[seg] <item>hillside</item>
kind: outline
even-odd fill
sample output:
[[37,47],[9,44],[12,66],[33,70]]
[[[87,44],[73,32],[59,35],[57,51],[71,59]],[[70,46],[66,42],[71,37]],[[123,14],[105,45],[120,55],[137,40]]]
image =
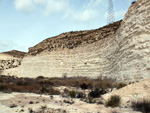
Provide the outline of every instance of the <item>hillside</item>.
[[33,47],[29,48],[29,52],[23,59],[22,63],[20,67],[18,76],[23,77],[35,77],[39,76],[52,77],[61,77],[65,76],[70,77],[76,76],[74,77],[80,76],[94,78],[99,77],[106,78],[110,78],[118,81],[122,81],[131,82],[140,81],[144,79],[150,78],[150,46],[150,32],[149,34],[150,28],[150,14],[148,9],[150,9],[150,0],[138,0],[137,2],[131,5],[126,14],[124,19],[121,21],[104,27],[99,29],[86,31],[70,32],[59,35],[55,37],[49,38],[36,45]]
[[14,50],[10,51],[1,53],[0,54],[7,54],[13,57],[18,58],[23,58],[26,54],[26,52],[25,52]]
[[119,22],[116,22],[112,24],[108,25],[98,29],[93,30],[81,31],[74,31],[61,34],[57,36],[46,39],[40,43],[33,47],[29,48],[29,54],[34,55],[38,54],[43,51],[46,50],[51,51],[55,51],[61,48],[62,49],[66,48],[71,49],[72,49],[84,44],[90,44],[95,42],[104,38],[108,38],[110,36],[114,34],[119,27],[121,23],[121,21],[117,21]]

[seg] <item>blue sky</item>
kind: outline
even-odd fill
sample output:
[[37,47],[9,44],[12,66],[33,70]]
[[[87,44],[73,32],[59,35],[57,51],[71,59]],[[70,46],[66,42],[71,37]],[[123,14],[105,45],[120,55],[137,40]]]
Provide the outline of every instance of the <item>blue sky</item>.
[[[0,52],[8,51],[13,50],[28,51],[28,48],[33,46],[40,42],[49,37],[55,36],[65,32],[72,31],[95,29],[103,26],[107,24],[107,18],[108,0],[0,0]],[[116,22],[118,20],[123,19],[124,15],[131,4],[132,0],[114,0],[113,2],[114,4],[115,18]]]

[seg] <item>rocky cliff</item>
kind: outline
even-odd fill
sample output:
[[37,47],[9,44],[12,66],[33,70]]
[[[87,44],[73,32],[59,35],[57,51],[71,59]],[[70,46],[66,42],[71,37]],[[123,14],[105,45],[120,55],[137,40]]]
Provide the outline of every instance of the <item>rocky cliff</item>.
[[13,50],[11,51],[0,53],[0,75],[18,75],[18,68],[21,64],[22,59],[25,55],[27,53],[24,52]]
[[29,49],[28,55],[23,59],[22,64],[19,71],[19,76],[24,77],[35,77],[39,76],[54,77],[61,77],[65,75],[69,77],[74,76],[80,76],[95,77],[99,76],[111,78],[121,81],[125,81],[129,82],[142,80],[143,79],[150,78],[150,17],[150,0],[138,0],[137,2],[131,5],[122,22],[121,21],[104,27],[99,29],[87,31],[73,32],[65,33],[58,36],[47,39],[33,47]]

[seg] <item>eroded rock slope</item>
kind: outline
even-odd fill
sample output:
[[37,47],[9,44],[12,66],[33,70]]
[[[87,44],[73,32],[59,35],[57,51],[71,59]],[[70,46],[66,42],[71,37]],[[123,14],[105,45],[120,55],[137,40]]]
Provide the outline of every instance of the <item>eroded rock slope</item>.
[[143,79],[150,78],[150,12],[150,0],[138,0],[136,3],[132,4],[120,25],[120,21],[111,25],[95,30],[77,32],[73,32],[65,33],[55,37],[47,39],[33,47],[29,49],[28,55],[23,59],[22,64],[19,71],[19,76],[24,77],[35,77],[39,76],[54,77],[61,77],[65,75],[69,77],[76,76],[80,76],[95,77],[99,76],[111,78],[121,81],[125,81],[129,82],[142,80]]

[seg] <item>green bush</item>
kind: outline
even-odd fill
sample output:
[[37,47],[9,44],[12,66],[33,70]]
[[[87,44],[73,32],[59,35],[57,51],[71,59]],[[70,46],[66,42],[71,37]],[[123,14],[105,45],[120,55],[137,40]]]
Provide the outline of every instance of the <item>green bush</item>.
[[106,106],[113,107],[118,107],[119,106],[121,102],[119,101],[121,100],[119,96],[115,95],[114,95],[112,96],[111,96],[109,100],[105,103]]
[[75,98],[76,96],[76,92],[74,91],[70,91],[69,93],[71,98]]
[[133,102],[132,103],[132,107],[134,110],[141,111],[143,113],[150,113],[150,101],[144,100],[143,101]]

